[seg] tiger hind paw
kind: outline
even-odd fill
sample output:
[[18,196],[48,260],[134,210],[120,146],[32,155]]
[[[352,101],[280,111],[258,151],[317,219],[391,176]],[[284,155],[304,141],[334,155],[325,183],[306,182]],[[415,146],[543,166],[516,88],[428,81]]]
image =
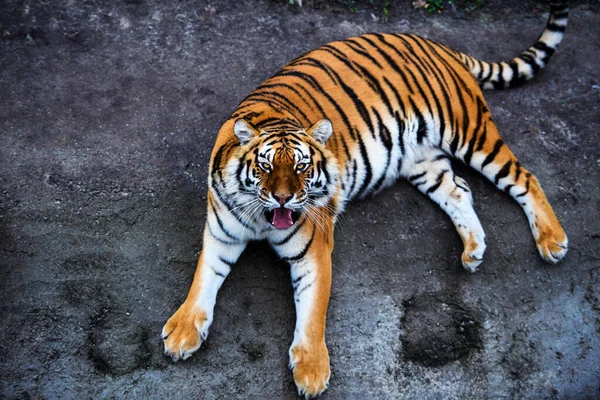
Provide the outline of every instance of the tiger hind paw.
[[479,268],[483,261],[483,256],[486,250],[486,246],[483,234],[479,235],[475,235],[471,233],[468,238],[464,243],[464,250],[461,257],[461,260],[464,268],[470,272],[476,272]]

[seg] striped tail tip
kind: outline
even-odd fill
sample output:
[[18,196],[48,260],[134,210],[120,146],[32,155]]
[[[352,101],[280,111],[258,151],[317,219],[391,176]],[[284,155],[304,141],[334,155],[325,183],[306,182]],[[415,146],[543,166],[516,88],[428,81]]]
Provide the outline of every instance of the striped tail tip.
[[565,2],[552,2],[549,19],[543,32],[533,45],[518,56],[508,61],[496,63],[488,63],[465,55],[461,56],[463,61],[484,89],[503,89],[518,86],[531,79],[546,65],[562,40],[567,25],[569,8]]

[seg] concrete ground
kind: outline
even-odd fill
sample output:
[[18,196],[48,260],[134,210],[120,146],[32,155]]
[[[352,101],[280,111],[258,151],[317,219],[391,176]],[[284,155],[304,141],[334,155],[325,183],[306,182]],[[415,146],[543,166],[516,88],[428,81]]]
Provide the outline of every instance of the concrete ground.
[[[219,126],[248,92],[295,56],[326,42],[371,31],[411,32],[443,42],[490,62],[514,56],[534,42],[545,23],[544,7],[533,2],[490,0],[471,13],[458,1],[437,16],[412,8],[408,2],[396,2],[388,23],[381,22],[381,5],[358,7],[357,13],[326,1],[290,6],[286,1],[162,2],[157,0],[99,1],[5,1],[0,4],[0,398],[200,398],[297,398],[286,358],[295,320],[288,268],[263,244],[252,245],[235,267],[220,293],[208,343],[188,361],[175,363],[163,355],[159,331],[186,296],[201,245],[209,155]],[[351,205],[338,225],[327,336],[332,366],[331,384],[323,399],[406,399],[545,398],[591,399],[600,397],[600,148],[600,6],[597,1],[575,3],[564,42],[546,70],[522,88],[486,93],[489,104],[503,137],[525,166],[537,175],[570,239],[570,253],[556,267],[540,261],[522,209],[478,174],[457,164],[456,171],[470,183],[489,246],[481,271],[471,275],[460,267],[461,242],[446,214],[404,181],[371,199]]]

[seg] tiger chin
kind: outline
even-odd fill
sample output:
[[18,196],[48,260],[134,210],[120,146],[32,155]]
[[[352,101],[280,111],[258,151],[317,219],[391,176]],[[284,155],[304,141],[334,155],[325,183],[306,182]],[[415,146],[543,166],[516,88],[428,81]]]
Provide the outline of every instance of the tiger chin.
[[190,357],[206,339],[211,324],[218,290],[250,240],[267,240],[281,257],[290,264],[296,314],[294,337],[289,351],[290,365],[299,394],[311,399],[326,390],[330,376],[329,356],[325,341],[326,316],[331,286],[334,223],[349,201],[370,195],[404,178],[440,206],[450,217],[465,246],[460,258],[465,269],[474,272],[480,267],[486,247],[484,231],[475,212],[469,185],[452,171],[451,157],[471,166],[516,200],[525,212],[541,258],[555,264],[567,254],[567,238],[535,175],[525,169],[500,137],[481,89],[501,89],[523,84],[543,68],[558,47],[567,24],[568,6],[557,2],[552,4],[549,20],[537,41],[520,55],[503,63],[488,63],[416,35],[370,34],[330,43],[297,58],[247,96],[220,129],[211,157],[203,246],[188,297],[162,329],[165,353],[175,361]]

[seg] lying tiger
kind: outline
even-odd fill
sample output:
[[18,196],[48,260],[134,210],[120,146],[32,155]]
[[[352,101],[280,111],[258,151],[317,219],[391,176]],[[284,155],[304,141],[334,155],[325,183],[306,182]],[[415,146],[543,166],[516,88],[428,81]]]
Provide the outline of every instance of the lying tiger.
[[220,129],[211,158],[208,187],[208,214],[204,232],[203,248],[187,299],[161,330],[166,353],[176,360],[189,358],[207,338],[218,290],[250,240],[266,239],[280,256],[290,264],[297,320],[289,356],[297,391],[310,399],[326,390],[330,375],[329,356],[325,341],[326,315],[331,287],[333,236],[335,221],[350,200],[376,193],[402,176],[441,207],[450,216],[464,244],[461,264],[472,273],[480,267],[486,247],[484,231],[473,207],[472,195],[466,182],[454,174],[449,157],[456,158],[479,171],[523,206],[541,257],[554,264],[566,255],[568,240],[537,179],[523,167],[501,138],[479,87],[500,89],[516,86],[533,77],[546,64],[560,42],[567,23],[568,9],[565,4],[553,4],[546,28],[534,45],[509,62],[491,63],[480,61],[436,42],[413,35],[369,34],[327,44],[292,61],[246,97]]

